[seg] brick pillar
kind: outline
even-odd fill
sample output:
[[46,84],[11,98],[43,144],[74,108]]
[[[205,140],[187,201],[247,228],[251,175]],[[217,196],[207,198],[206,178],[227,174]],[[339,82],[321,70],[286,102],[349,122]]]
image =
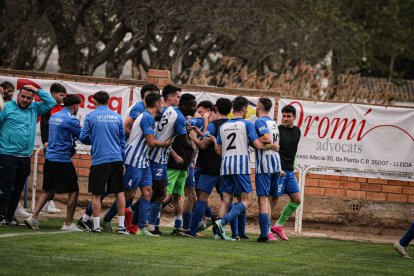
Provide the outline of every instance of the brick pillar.
[[171,83],[171,75],[169,70],[161,70],[149,69],[146,80],[147,83],[150,83],[155,84],[161,87],[161,88]]

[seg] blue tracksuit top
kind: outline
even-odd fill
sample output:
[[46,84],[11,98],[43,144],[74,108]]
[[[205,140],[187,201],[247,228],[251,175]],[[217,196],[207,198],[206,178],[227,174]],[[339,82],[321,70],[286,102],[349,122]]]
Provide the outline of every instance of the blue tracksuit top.
[[38,91],[38,95],[42,100],[42,102],[33,102],[25,109],[20,108],[15,100],[6,103],[3,111],[0,111],[0,154],[19,156],[31,156],[33,151],[35,141],[37,117],[51,110],[56,104],[56,102],[49,92],[39,89]]
[[92,146],[92,165],[96,165],[119,161],[123,161],[124,157],[125,143],[126,137],[122,119],[120,115],[112,111],[106,106],[97,106],[95,111],[88,113],[85,119],[83,127],[80,136],[80,140],[81,142]]
[[49,121],[49,127],[48,146],[46,152],[46,159],[50,161],[57,162],[71,162],[71,156],[75,153],[74,144],[75,139],[78,140],[81,131],[81,127],[79,122],[76,117],[72,115],[71,111],[67,108],[63,108],[60,112],[53,114]]

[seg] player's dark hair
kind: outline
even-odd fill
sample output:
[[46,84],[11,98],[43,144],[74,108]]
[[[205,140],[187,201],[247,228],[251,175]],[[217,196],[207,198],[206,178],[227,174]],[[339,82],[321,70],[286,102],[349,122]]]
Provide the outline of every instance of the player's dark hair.
[[232,103],[229,99],[225,98],[219,98],[216,102],[216,106],[218,111],[221,115],[225,115],[226,116],[231,112],[232,108]]
[[160,92],[159,87],[154,84],[146,84],[141,88],[140,93],[141,99],[144,99],[146,93],[152,92],[157,93],[159,94]]
[[104,91],[98,91],[100,92],[96,92],[93,96],[93,98],[98,104],[103,105],[107,105],[110,97],[108,93]]
[[202,101],[197,104],[197,108],[202,107],[206,109],[211,109],[213,107],[213,103],[211,101],[205,100],[207,101]]
[[247,106],[248,106],[248,101],[245,97],[239,96],[234,99],[232,104],[233,106],[233,112],[238,112],[243,111],[241,110]]
[[14,92],[15,88],[14,86],[11,82],[7,81],[5,81],[0,84],[0,85],[4,90],[12,88]]
[[152,92],[147,95],[145,99],[145,103],[146,107],[151,108],[155,107],[157,102],[162,99],[160,94],[156,92]]
[[174,93],[181,92],[181,88],[171,85],[167,85],[163,88],[162,93],[162,95],[165,101],[166,100],[167,100],[169,95],[176,94]]
[[188,93],[184,93],[186,94],[181,95],[179,103],[179,107],[180,106],[184,105],[192,101],[193,100],[194,100],[197,98],[193,95]]
[[294,117],[295,115],[296,117],[296,111],[295,107],[294,107],[291,105],[287,105],[283,107],[281,112],[284,113],[292,113]]
[[210,109],[210,112],[214,112],[217,113],[218,111],[218,110],[217,106],[213,105]]
[[63,99],[63,103],[65,107],[70,107],[77,104],[80,104],[82,102],[81,97],[75,94],[69,94]]
[[62,84],[58,83],[53,83],[50,88],[50,92],[53,93],[61,93],[59,92],[67,93],[66,89]]
[[263,106],[266,112],[269,112],[271,110],[272,106],[273,105],[271,100],[268,98],[259,98],[259,104],[260,102]]

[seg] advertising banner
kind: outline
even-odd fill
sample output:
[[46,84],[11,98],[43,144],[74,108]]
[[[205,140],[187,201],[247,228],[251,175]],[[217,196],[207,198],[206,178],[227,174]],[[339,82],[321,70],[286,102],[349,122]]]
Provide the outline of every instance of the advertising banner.
[[[5,76],[0,76],[0,82],[9,81],[15,86],[15,92],[13,98],[15,99],[21,87],[25,85],[29,84],[42,89],[48,92],[50,91],[50,86],[54,83],[59,83],[64,86],[69,94],[76,94],[80,96],[82,100],[81,106],[77,115],[77,117],[82,125],[87,113],[92,112],[95,108],[93,98],[93,94],[102,90],[108,92],[110,96],[108,106],[111,110],[116,112],[121,115],[127,112],[129,102],[130,86],[103,85],[90,83],[83,83],[67,81],[54,80],[21,78]],[[35,142],[35,147],[42,146],[40,132],[40,118],[39,116],[37,127]],[[89,151],[90,147],[79,143],[77,147],[78,153],[86,152]],[[35,97],[35,101],[41,101],[41,98]]]
[[414,109],[377,106],[345,103],[332,103],[279,99],[278,124],[282,120],[281,109],[288,104],[296,108],[296,116],[295,125],[301,129],[301,138],[296,158],[296,164],[302,167],[314,165],[320,169],[311,172],[326,174],[337,174],[351,176],[403,180],[414,180]]

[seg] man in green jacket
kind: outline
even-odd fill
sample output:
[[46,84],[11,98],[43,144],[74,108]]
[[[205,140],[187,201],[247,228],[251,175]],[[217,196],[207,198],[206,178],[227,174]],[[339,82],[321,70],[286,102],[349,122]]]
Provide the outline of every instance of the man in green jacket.
[[[4,106],[4,110],[0,111],[0,225],[7,225],[12,222],[16,208],[18,204],[23,187],[27,178],[30,174],[31,168],[31,162],[30,158],[33,151],[36,131],[37,117],[43,114],[53,108],[56,102],[51,95],[47,92],[30,85],[25,85],[20,90],[16,99],[6,103]],[[32,102],[36,93],[43,102]]]

